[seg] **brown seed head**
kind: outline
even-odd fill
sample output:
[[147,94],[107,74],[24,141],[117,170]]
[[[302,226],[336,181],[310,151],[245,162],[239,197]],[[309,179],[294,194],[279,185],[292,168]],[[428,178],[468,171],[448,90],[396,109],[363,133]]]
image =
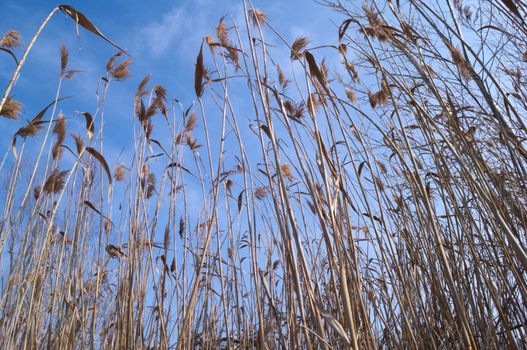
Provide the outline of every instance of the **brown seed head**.
[[261,26],[264,24],[267,18],[266,14],[261,11],[260,9],[256,8],[251,8],[249,11],[249,16],[250,16],[254,26],[256,27]]
[[150,172],[148,175],[147,181],[146,192],[146,197],[149,198],[153,195],[156,189],[156,179],[155,174],[154,174]]
[[217,36],[222,46],[230,46],[230,41],[228,31],[228,29],[225,23],[222,18],[218,24],[217,23],[216,30]]
[[382,162],[378,160],[376,162],[381,172],[381,173],[385,174],[387,173],[387,169],[385,164]]
[[112,77],[116,80],[124,80],[129,77],[131,75],[128,69],[132,62],[132,60],[131,59],[127,59],[114,68],[109,72]]
[[69,54],[67,49],[64,44],[62,44],[60,49],[61,67],[61,75],[63,75],[67,67],[68,63]]
[[61,143],[65,140],[66,130],[66,121],[61,111],[58,116],[53,129],[53,133],[57,136],[57,141]]
[[106,219],[104,225],[104,230],[106,234],[109,234],[111,232],[111,228],[112,224],[110,220],[108,219]]
[[13,30],[11,30],[4,34],[0,40],[0,47],[5,48],[12,48],[20,46],[19,39],[20,41],[21,36],[19,33]]
[[230,192],[234,184],[234,182],[230,179],[229,179],[225,182],[225,186],[227,190],[228,191]]
[[286,163],[285,163],[280,166],[283,176],[284,176],[289,180],[293,180],[294,178],[293,172],[290,166]]
[[57,141],[53,146],[52,151],[52,156],[53,160],[57,160],[60,159],[63,153],[63,149],[61,146],[62,144]]
[[296,59],[300,59],[303,57],[303,53],[309,43],[309,40],[304,36],[298,36],[293,43],[291,49],[291,53],[290,58],[294,60]]
[[449,43],[448,47],[449,51],[450,51],[453,62],[456,64],[462,77],[467,81],[472,79],[472,75],[471,70],[469,65],[464,58],[460,50],[456,47]]
[[195,140],[191,134],[187,134],[187,144],[191,150],[193,152],[194,152],[203,145],[199,144],[198,144],[196,140]]
[[84,147],[84,142],[80,136],[74,133],[69,134],[74,138],[76,146],[77,152],[80,153]]
[[254,194],[257,199],[261,200],[269,194],[269,190],[268,187],[261,187],[257,188]]
[[110,244],[105,247],[105,249],[106,251],[111,258],[117,258],[126,257],[121,247]]
[[121,182],[125,180],[125,169],[123,164],[119,164],[121,165],[118,165],[114,172],[114,179]]
[[15,135],[18,136],[27,137],[31,137],[36,136],[38,132],[42,129],[42,125],[35,125],[30,123],[20,128]]
[[347,97],[348,97],[349,101],[353,103],[354,102],[356,101],[356,95],[354,91],[350,88],[349,87],[345,87],[344,89]]
[[5,117],[9,119],[18,119],[22,105],[21,103],[8,96],[4,104],[4,105],[0,111],[0,115]]
[[290,81],[285,78],[285,74],[284,73],[279,65],[277,65],[277,70],[279,82],[283,89],[286,89]]
[[317,97],[316,93],[311,93],[308,98],[307,105],[308,110],[311,114],[313,112],[320,107],[321,103]]
[[293,101],[289,100],[287,100],[284,104],[284,106],[288,116],[289,117],[296,120],[299,120],[304,117],[305,107],[304,103],[297,103]]
[[120,51],[118,52],[110,57],[111,58],[107,61],[106,68],[106,69],[108,73],[112,71],[114,68],[114,64],[115,60],[123,54],[122,51]]
[[206,42],[209,46],[215,44],[215,41],[213,36],[211,35],[209,35],[205,37],[205,40]]
[[194,130],[197,124],[197,120],[196,116],[194,112],[192,112],[187,121],[185,127],[185,131],[189,132],[190,131]]
[[64,188],[65,182],[65,177],[69,170],[61,171],[57,168],[51,172],[46,181],[43,187],[43,188],[46,193],[52,193],[56,194],[60,192]]

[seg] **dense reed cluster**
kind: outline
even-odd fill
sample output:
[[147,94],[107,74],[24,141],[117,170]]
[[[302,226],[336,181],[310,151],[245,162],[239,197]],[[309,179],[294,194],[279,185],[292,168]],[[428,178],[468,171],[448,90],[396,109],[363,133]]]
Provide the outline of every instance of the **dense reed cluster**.
[[[279,32],[270,16],[243,0],[244,18],[221,18],[196,46],[194,83],[195,101],[176,103],[167,88],[152,83],[153,77],[137,78],[137,91],[129,97],[135,114],[130,116],[130,160],[108,159],[103,142],[112,135],[104,127],[106,97],[112,86],[132,77],[133,60],[79,11],[67,5],[55,8],[29,43],[22,42],[19,34],[11,30],[0,39],[0,59],[13,60],[15,68],[0,103],[0,123],[20,123],[0,163],[0,180],[6,184],[1,198],[0,241],[2,268],[0,295],[0,349],[42,349],[92,348],[111,349],[517,349],[527,348],[527,151],[526,146],[527,80],[522,76],[527,67],[527,4],[514,0],[476,2],[411,0],[407,1],[326,2],[339,20],[333,37],[315,44],[308,37],[286,38]],[[68,49],[63,46],[57,51],[60,69],[55,99],[34,117],[21,118],[22,104],[13,97],[14,84],[36,39],[54,14],[60,11],[119,51],[107,63],[97,91],[98,103],[90,112],[61,111],[65,79],[83,79],[68,67]]]

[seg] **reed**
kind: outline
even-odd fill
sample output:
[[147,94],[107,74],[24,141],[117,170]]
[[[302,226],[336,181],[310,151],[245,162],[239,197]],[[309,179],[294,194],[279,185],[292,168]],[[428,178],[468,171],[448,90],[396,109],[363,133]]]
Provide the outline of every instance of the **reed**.
[[[285,38],[267,14],[243,0],[244,18],[222,18],[214,25],[216,36],[205,36],[196,54],[194,79],[195,104],[177,105],[166,88],[152,83],[150,75],[138,82],[130,124],[122,127],[130,132],[131,160],[109,159],[103,143],[112,134],[103,128],[108,91],[122,80],[132,79],[133,61],[86,17],[70,6],[58,6],[47,17],[19,60],[17,53],[21,35],[11,30],[0,39],[0,48],[15,60],[16,67],[0,104],[1,123],[21,123],[0,164],[3,189],[0,226],[0,250],[3,265],[0,293],[0,347],[5,349],[66,348],[137,349],[374,349],[527,348],[526,310],[527,228],[527,162],[525,114],[527,110],[525,70],[527,29],[524,21],[527,6],[520,1],[493,0],[485,2],[369,1],[363,5],[328,1],[321,5],[332,7],[343,22],[335,28],[335,40],[316,47],[308,37]],[[12,98],[12,90],[33,44],[52,16],[59,11],[120,50],[106,62],[106,76],[100,79],[96,112],[60,112],[64,79],[80,79],[68,65],[69,52],[63,45],[59,51],[60,69],[55,99],[31,120],[19,122],[22,104]]]

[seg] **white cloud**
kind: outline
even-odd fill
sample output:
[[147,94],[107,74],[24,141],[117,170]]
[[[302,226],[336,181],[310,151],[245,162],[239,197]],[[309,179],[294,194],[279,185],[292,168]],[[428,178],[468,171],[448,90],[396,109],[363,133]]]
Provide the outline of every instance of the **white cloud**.
[[217,6],[216,1],[206,0],[200,0],[192,3],[192,6],[181,5],[176,7],[140,29],[137,40],[139,48],[146,51],[155,58],[165,57],[175,53],[186,65],[190,61],[194,60],[201,41],[203,37],[210,34],[214,34],[215,25],[222,16],[240,12],[241,14],[241,6],[235,1],[230,0],[222,3],[222,6]]
[[163,16],[159,22],[153,22],[141,30],[141,39],[151,53],[157,56],[163,55],[171,45],[177,42],[183,37],[184,31],[188,33],[188,28],[185,28],[188,23],[188,17],[185,13],[185,10],[181,8],[176,8]]

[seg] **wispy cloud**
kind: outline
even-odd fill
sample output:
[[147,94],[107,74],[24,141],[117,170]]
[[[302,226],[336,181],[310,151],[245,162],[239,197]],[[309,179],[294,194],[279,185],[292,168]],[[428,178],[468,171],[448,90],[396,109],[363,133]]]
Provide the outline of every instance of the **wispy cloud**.
[[141,50],[145,50],[155,58],[164,57],[174,54],[183,59],[193,60],[202,38],[207,34],[211,34],[219,18],[224,15],[233,13],[239,11],[240,6],[234,6],[231,1],[222,4],[222,6],[216,6],[214,1],[207,0],[196,1],[192,6],[181,5],[176,7],[150,22],[140,29],[138,36],[138,45]]
[[179,44],[185,33],[188,34],[188,30],[189,20],[185,10],[182,8],[177,8],[165,14],[160,21],[158,21],[151,23],[142,29],[140,35],[140,39],[145,48],[155,56],[160,56],[166,53],[169,48],[174,46],[175,42]]

